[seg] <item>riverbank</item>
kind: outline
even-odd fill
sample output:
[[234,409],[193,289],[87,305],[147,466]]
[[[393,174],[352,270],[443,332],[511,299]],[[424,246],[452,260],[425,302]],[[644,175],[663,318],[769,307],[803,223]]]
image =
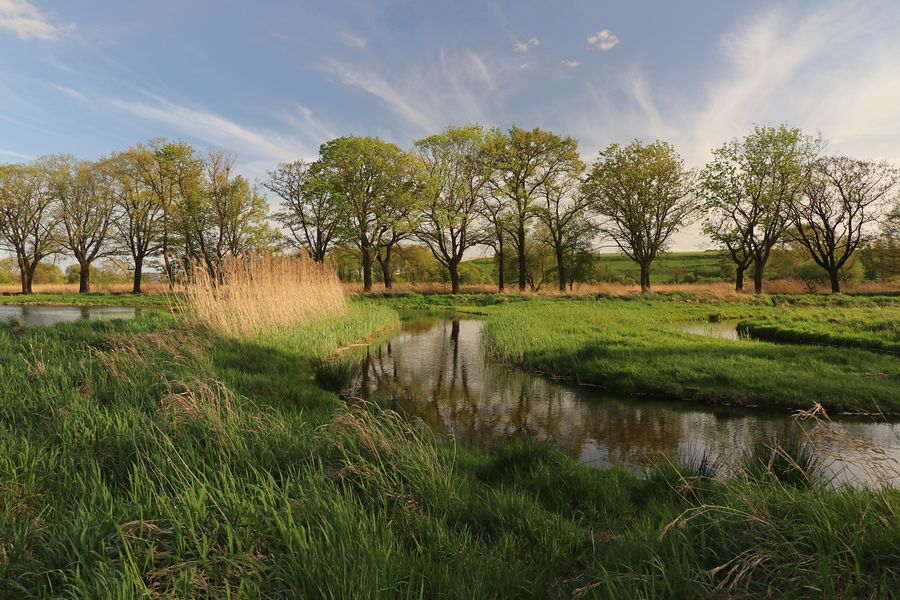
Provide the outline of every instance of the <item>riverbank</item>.
[[347,314],[246,341],[218,338],[169,314],[154,312],[130,321],[66,323],[46,328],[0,326],[0,595],[117,598],[147,595],[268,598],[285,597],[713,597],[722,595],[817,597],[890,597],[900,576],[898,517],[900,496],[895,489],[828,491],[814,482],[787,483],[767,474],[711,481],[709,463],[699,459],[692,467],[663,466],[642,480],[619,468],[591,469],[545,447],[518,444],[483,453],[466,449],[415,425],[390,399],[347,404],[315,383],[314,369],[338,349],[396,327],[396,313],[385,307],[355,300]]

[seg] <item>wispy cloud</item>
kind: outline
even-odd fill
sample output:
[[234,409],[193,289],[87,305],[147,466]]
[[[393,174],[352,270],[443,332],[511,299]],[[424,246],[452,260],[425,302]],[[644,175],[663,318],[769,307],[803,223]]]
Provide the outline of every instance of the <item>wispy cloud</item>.
[[527,63],[523,63],[518,66],[518,70],[521,71],[527,70],[530,69],[530,65]]
[[35,158],[34,156],[26,154],[4,149],[0,148],[0,155],[7,156],[23,160],[31,160]]
[[0,0],[0,30],[6,30],[13,33],[19,38],[25,40],[32,38],[47,41],[54,41],[60,39],[61,34],[67,29],[73,28],[74,24],[62,26],[53,23],[35,6],[26,0]]
[[620,40],[610,29],[603,29],[592,35],[587,38],[588,45],[601,51],[608,51],[618,44]]
[[149,93],[147,101],[137,101],[114,98],[107,99],[105,103],[112,108],[139,118],[169,125],[174,131],[196,138],[216,147],[239,152],[244,158],[274,161],[281,161],[312,154],[306,145],[269,131],[262,131],[247,127],[227,118],[201,108],[185,106]]
[[368,39],[362,35],[346,29],[342,29],[338,31],[338,36],[342,43],[355,48],[361,49],[366,47],[368,43]]
[[570,60],[562,60],[561,63],[563,65],[570,69],[574,69],[579,67],[582,63],[576,60],[572,59]]
[[435,60],[422,60],[400,72],[376,66],[353,64],[329,58],[322,66],[322,70],[332,75],[340,84],[356,88],[376,98],[387,108],[416,130],[406,132],[413,136],[436,131],[453,122],[486,121],[486,107],[493,104],[495,94],[499,89],[493,71],[486,60],[476,52],[452,52],[441,50]]
[[536,36],[534,36],[525,41],[516,40],[514,44],[514,48],[517,52],[526,53],[531,49],[537,47],[540,43],[540,39]]

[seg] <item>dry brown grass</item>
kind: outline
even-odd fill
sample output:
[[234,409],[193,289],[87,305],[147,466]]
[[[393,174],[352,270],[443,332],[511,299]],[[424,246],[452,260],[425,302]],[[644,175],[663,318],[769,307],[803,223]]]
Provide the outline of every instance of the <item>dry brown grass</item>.
[[[640,294],[640,286],[611,282],[590,284],[576,284],[573,289],[562,292],[552,286],[545,286],[536,292],[525,290],[527,295],[549,296],[607,294],[619,296]],[[686,292],[703,293],[722,298],[735,297],[734,284],[726,282],[711,283],[653,284],[652,291],[661,293],[674,292]],[[846,284],[843,291],[850,293],[893,293],[900,292],[900,281],[882,282],[863,282]],[[810,293],[803,281],[780,279],[764,281],[764,292],[771,294],[797,294]],[[392,291],[397,292],[440,293],[450,293],[450,284],[434,283],[395,283]],[[497,285],[465,285],[461,286],[461,293],[497,293]],[[342,283],[346,293],[354,295],[363,294],[362,283]],[[744,295],[752,294],[752,281],[745,285]],[[518,293],[514,284],[506,287],[506,293]],[[828,294],[829,290],[824,286],[815,290],[815,293]],[[374,293],[384,292],[383,288],[375,286]]]
[[[78,294],[78,283],[73,284],[33,284],[33,294]],[[132,293],[132,283],[99,284],[91,283],[91,289],[93,293],[128,294]],[[145,281],[142,285],[142,293],[146,295],[161,295],[169,292],[168,284],[156,281]],[[19,283],[13,284],[0,284],[0,295],[18,294],[22,291]]]
[[304,324],[318,318],[346,313],[346,303],[343,290],[334,270],[303,256],[289,256],[264,254],[245,259],[228,260],[222,269],[220,281],[216,281],[201,268],[192,269],[192,275],[177,287],[183,294],[176,300],[177,308],[218,334],[229,337],[251,338],[272,330]]

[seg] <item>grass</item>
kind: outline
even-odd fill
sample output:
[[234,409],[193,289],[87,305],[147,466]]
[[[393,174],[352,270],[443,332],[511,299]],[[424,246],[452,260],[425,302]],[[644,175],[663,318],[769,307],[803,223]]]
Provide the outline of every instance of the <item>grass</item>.
[[741,321],[738,326],[741,331],[757,339],[774,341],[849,347],[896,354],[900,354],[900,309],[895,305],[882,306],[874,305],[863,305],[857,307],[808,310],[798,314],[789,312],[765,315]]
[[722,340],[679,332],[678,324],[696,320],[714,320],[761,317],[784,314],[819,313],[824,305],[851,304],[861,312],[882,304],[886,312],[897,314],[897,299],[884,299],[809,297],[804,298],[776,297],[733,303],[682,297],[656,298],[626,301],[603,298],[591,300],[539,301],[495,307],[484,331],[489,348],[499,359],[529,369],[597,385],[616,392],[728,404],[765,406],[783,409],[806,408],[817,401],[831,411],[900,413],[900,363],[896,358],[859,349]]
[[[39,329],[0,324],[0,596],[89,598],[196,597],[542,598],[891,597],[900,578],[899,492],[889,489],[827,491],[824,487],[787,485],[776,478],[734,477],[720,481],[682,469],[663,468],[642,480],[619,468],[590,469],[549,448],[521,442],[486,454],[454,445],[407,417],[388,398],[376,403],[344,403],[314,381],[315,368],[340,348],[396,327],[397,314],[383,304],[354,300],[345,312],[262,333],[228,337],[198,320],[157,312],[130,321],[76,322]],[[500,318],[526,305],[511,303],[483,308]],[[711,309],[699,303],[688,312],[700,316]]]
[[136,295],[121,293],[95,292],[80,294],[76,292],[67,293],[44,292],[25,295],[21,294],[5,295],[0,295],[0,305],[9,304],[58,305],[114,306],[159,307],[168,307],[175,295],[169,294]]

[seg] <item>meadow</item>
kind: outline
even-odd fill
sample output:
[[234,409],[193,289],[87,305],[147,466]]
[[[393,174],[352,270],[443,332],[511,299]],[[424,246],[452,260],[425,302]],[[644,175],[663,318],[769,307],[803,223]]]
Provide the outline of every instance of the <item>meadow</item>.
[[[474,451],[422,427],[391,397],[372,402],[343,400],[317,382],[315,374],[336,352],[391,333],[398,323],[394,307],[450,307],[487,316],[490,346],[504,359],[559,374],[605,377],[615,355],[624,361],[617,378],[639,391],[658,385],[675,397],[691,395],[665,384],[666,378],[694,377],[718,393],[751,382],[748,374],[727,381],[705,380],[699,365],[724,353],[722,343],[672,329],[689,320],[755,318],[782,310],[822,309],[822,298],[762,298],[730,303],[690,295],[648,299],[536,299],[505,295],[425,296],[414,294],[343,300],[337,281],[306,266],[305,276],[279,281],[256,277],[252,295],[238,271],[224,294],[206,284],[182,291],[178,314],[149,311],[132,321],[78,322],[40,328],[0,325],[0,596],[91,598],[182,597],[559,598],[892,597],[900,580],[900,492],[889,488],[828,490],[797,440],[774,439],[747,450],[743,471],[723,478],[713,457],[698,455],[684,465],[661,464],[642,479],[620,468],[590,469],[551,449],[524,442],[491,451]],[[764,349],[739,355],[727,365],[771,370],[786,356],[815,371],[802,385],[817,377],[839,407],[858,408],[840,388],[866,384],[872,394],[890,393],[898,374],[887,365],[897,358],[861,350],[811,348],[808,354],[777,354],[787,346],[753,343]],[[857,357],[845,360],[846,375],[829,386],[820,379],[838,369],[837,359],[813,358],[822,350]],[[759,401],[789,375],[786,370],[770,372],[752,396]],[[848,299],[864,308],[877,301],[894,311],[893,299]],[[878,367],[889,373],[883,382],[866,376]],[[638,380],[638,367],[657,369]],[[663,353],[651,354],[652,343],[663,344]],[[665,368],[677,351],[687,356]],[[283,310],[262,306],[269,299]]]

